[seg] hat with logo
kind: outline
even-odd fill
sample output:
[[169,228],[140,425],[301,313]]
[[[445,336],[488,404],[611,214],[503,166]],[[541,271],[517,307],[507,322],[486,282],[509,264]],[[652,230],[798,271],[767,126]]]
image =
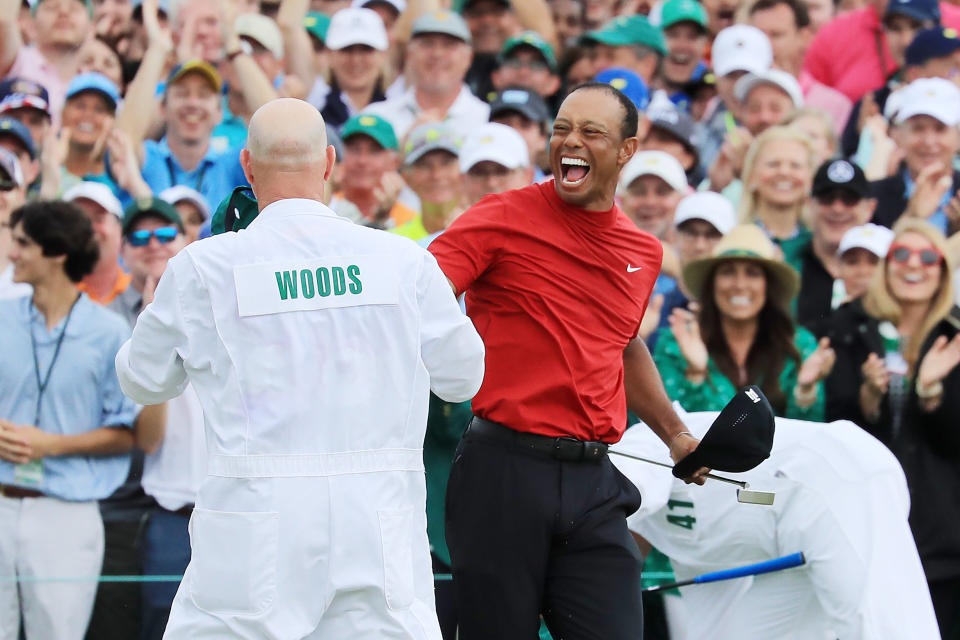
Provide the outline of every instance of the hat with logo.
[[28,107],[39,110],[50,116],[50,105],[48,91],[41,85],[31,80],[17,77],[11,77],[0,82],[0,113],[10,110]]
[[237,36],[247,38],[257,43],[272,54],[278,60],[284,58],[284,45],[282,33],[274,20],[264,15],[256,13],[243,13],[236,18],[235,29]]
[[662,56],[667,56],[667,50],[663,34],[660,28],[653,26],[645,15],[635,15],[618,17],[604,24],[601,29],[587,32],[580,39],[587,44],[598,43],[613,46],[621,46],[642,45],[651,48]]
[[460,172],[466,174],[472,167],[481,162],[488,161],[493,162],[511,170],[529,166],[529,151],[525,141],[516,130],[508,126],[496,123],[485,123],[474,130],[464,139],[459,157]]
[[102,74],[97,72],[89,72],[76,75],[69,84],[65,95],[66,101],[84,93],[96,93],[105,99],[112,110],[116,110],[120,98],[118,88],[112,81]]
[[885,258],[895,235],[891,229],[872,223],[851,228],[843,235],[836,255],[841,256],[849,250],[859,248],[868,250],[879,258]]
[[444,150],[458,157],[462,147],[460,138],[452,128],[443,123],[425,123],[412,130],[408,135],[404,147],[404,165],[411,165],[428,153],[435,150]]
[[553,50],[552,46],[544,40],[540,34],[534,31],[526,31],[518,35],[508,38],[501,50],[498,59],[501,64],[516,50],[522,47],[531,48],[541,55],[551,71],[556,71],[557,65],[556,57]]
[[685,112],[672,108],[651,108],[646,114],[651,128],[665,132],[683,144],[684,148],[698,160],[699,156],[699,151],[694,140],[695,124],[691,116]]
[[67,202],[72,202],[81,199],[89,200],[97,204],[105,210],[116,216],[121,221],[123,217],[123,209],[121,203],[115,195],[110,187],[103,183],[91,181],[83,181],[70,188],[63,194],[62,199]]
[[550,113],[544,100],[536,93],[525,88],[517,87],[510,87],[496,93],[490,103],[490,120],[494,119],[498,115],[508,112],[516,112],[535,122],[542,123],[550,120]]
[[[94,9],[93,5],[92,0],[76,0],[84,5],[87,11],[90,18],[93,18],[94,14]],[[43,0],[33,0],[30,5],[31,15],[35,16],[37,11],[40,4],[42,4]]]
[[738,80],[734,87],[735,98],[742,103],[746,101],[749,95],[757,86],[773,86],[783,91],[791,100],[795,108],[803,107],[803,94],[798,82],[790,73],[777,69],[769,69],[760,73],[749,73]]
[[694,193],[682,199],[677,206],[674,216],[674,228],[679,227],[682,223],[692,220],[702,220],[708,222],[718,231],[724,235],[730,232],[737,224],[737,215],[731,202],[726,198],[718,193],[710,191],[703,191]]
[[328,15],[318,12],[312,11],[307,13],[303,20],[303,25],[309,35],[325,43],[331,20]]
[[176,185],[163,190],[158,194],[158,198],[174,206],[179,203],[184,202],[188,202],[194,205],[200,211],[203,216],[204,220],[209,220],[211,213],[205,197],[200,193],[194,189],[185,185]]
[[389,46],[387,33],[383,21],[377,13],[371,9],[347,7],[336,12],[331,19],[329,28],[327,32],[326,46],[332,50],[339,50],[356,45],[364,45],[380,51],[385,51]]
[[812,187],[812,195],[816,196],[834,190],[844,190],[853,193],[861,199],[871,197],[869,184],[862,170],[857,165],[842,159],[827,161],[819,167],[814,177]]
[[662,151],[641,151],[634,155],[621,171],[618,187],[618,192],[624,192],[638,178],[645,175],[652,175],[660,178],[676,191],[686,192],[689,188],[684,169],[674,157]]
[[351,7],[362,8],[368,8],[372,5],[380,4],[392,7],[398,15],[404,12],[407,6],[406,0],[353,0]]
[[684,267],[682,276],[688,289],[698,301],[708,294],[704,289],[711,274],[721,262],[733,260],[747,260],[760,265],[765,270],[769,277],[767,289],[768,294],[782,304],[788,304],[796,295],[800,287],[800,278],[795,269],[779,259],[776,247],[763,230],[755,224],[743,224],[733,228],[715,246],[711,256],[690,262]]
[[0,148],[0,191],[9,191],[24,186],[24,178],[18,158],[15,154],[3,148]]
[[750,25],[738,24],[722,29],[717,35],[712,45],[711,54],[714,72],[717,77],[723,77],[735,71],[744,71],[756,74],[760,74],[771,68],[773,61],[773,55],[772,46],[768,37],[759,29]]
[[422,15],[415,20],[412,26],[411,37],[428,34],[444,34],[459,39],[468,44],[472,44],[471,34],[465,20],[457,13],[443,9],[436,9]]
[[618,67],[612,67],[602,71],[595,76],[595,81],[607,84],[618,90],[628,97],[640,111],[645,110],[650,101],[650,92],[646,84],[640,76],[631,70]]
[[17,120],[9,117],[0,117],[0,137],[7,136],[14,138],[28,153],[31,159],[36,159],[36,150],[29,130]]
[[939,23],[941,15],[937,0],[890,0],[887,5],[886,11],[884,15],[885,20],[890,17],[896,15],[904,15],[920,22],[930,22]]
[[353,116],[346,121],[340,132],[341,139],[346,142],[352,137],[358,135],[367,135],[385,149],[398,150],[398,142],[392,125],[385,119],[377,115],[361,113]]
[[168,75],[166,83],[167,90],[174,84],[187,75],[191,73],[198,73],[206,78],[218,93],[221,91],[222,85],[221,77],[214,67],[202,59],[192,59],[177,65],[172,69]]
[[123,214],[122,230],[124,235],[128,234],[137,220],[147,215],[159,217],[183,230],[183,225],[181,217],[173,205],[157,197],[144,197],[136,200],[126,208]]
[[708,21],[707,15],[703,5],[695,0],[668,0],[661,7],[660,27],[664,30],[676,24],[683,22],[691,22],[697,25],[701,31],[706,32]]
[[900,99],[900,105],[895,117],[896,124],[900,124],[912,117],[919,115],[926,115],[934,118],[946,125],[952,127],[960,123],[960,89],[953,82],[940,78],[923,78],[914,81],[903,89]]
[[215,211],[211,220],[211,235],[216,235],[230,231],[238,231],[247,227],[259,214],[258,204],[251,188],[247,186],[242,186],[234,188],[230,195],[223,199]]
[[930,60],[950,56],[960,49],[960,39],[955,29],[939,27],[919,31],[908,46],[905,53],[905,65],[916,66],[922,65]]

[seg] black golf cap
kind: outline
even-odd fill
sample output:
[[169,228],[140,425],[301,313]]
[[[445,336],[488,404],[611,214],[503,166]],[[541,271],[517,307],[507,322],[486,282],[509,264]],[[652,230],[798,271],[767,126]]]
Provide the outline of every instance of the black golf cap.
[[744,472],[754,468],[769,457],[773,442],[775,424],[773,409],[760,388],[754,385],[741,390],[724,408],[701,440],[697,448],[673,467],[673,475],[678,478],[687,478],[702,467],[729,472]]
[[814,177],[812,185],[812,194],[816,196],[835,189],[848,191],[854,194],[860,199],[871,197],[870,185],[863,172],[857,165],[842,159],[827,161],[820,166]]

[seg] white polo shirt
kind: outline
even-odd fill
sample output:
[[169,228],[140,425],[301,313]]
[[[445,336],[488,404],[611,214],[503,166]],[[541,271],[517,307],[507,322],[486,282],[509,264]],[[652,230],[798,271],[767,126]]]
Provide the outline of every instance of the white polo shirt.
[[[413,126],[422,109],[416,100],[415,89],[411,87],[399,97],[368,105],[362,112],[377,115],[387,120],[393,127],[398,140],[402,140]],[[459,94],[447,112],[444,122],[453,128],[461,137],[465,137],[480,124],[487,122],[489,118],[489,105],[474,96],[464,83]]]

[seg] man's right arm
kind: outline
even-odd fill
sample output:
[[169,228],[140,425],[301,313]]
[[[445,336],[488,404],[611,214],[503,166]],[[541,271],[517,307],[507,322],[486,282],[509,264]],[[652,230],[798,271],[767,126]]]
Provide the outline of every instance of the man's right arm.
[[21,5],[20,0],[0,0],[0,77],[8,75],[16,59],[18,52],[23,45],[18,22]]

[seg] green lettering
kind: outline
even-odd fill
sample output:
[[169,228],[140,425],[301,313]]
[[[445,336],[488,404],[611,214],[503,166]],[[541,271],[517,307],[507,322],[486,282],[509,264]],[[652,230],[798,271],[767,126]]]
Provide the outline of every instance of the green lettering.
[[279,293],[281,300],[293,299],[297,299],[297,280],[295,271],[286,271],[282,272],[275,272]]
[[362,292],[362,284],[359,278],[360,272],[358,265],[350,265],[347,269],[347,275],[351,281],[349,288],[352,294],[358,294]]
[[315,294],[315,290],[313,272],[310,270],[306,269],[300,271],[300,278],[301,290],[303,297],[308,299],[313,298]]
[[330,275],[328,269],[324,267],[321,267],[316,270],[316,281],[317,293],[322,297],[329,297],[331,290]]
[[334,267],[331,269],[333,278],[333,288],[335,296],[340,296],[345,294],[347,289],[346,286],[344,271],[342,267]]

